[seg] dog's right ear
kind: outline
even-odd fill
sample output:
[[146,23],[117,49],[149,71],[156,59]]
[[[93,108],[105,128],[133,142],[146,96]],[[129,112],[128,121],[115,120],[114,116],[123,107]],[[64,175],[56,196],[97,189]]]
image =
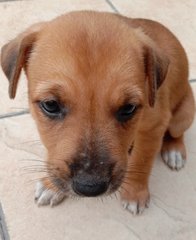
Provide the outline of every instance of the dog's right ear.
[[168,71],[169,61],[169,60],[164,54],[159,52],[158,50],[153,48],[149,46],[145,46],[144,49],[144,60],[145,72],[147,80],[148,86],[148,96],[149,104],[152,108],[154,106],[156,95],[156,93],[159,87],[161,86],[165,79]]
[[1,48],[1,65],[4,73],[9,81],[9,96],[11,99],[15,98],[18,82],[22,68],[26,69],[28,61],[29,58],[33,48],[34,43],[37,41],[38,34],[43,27],[45,23],[37,23],[39,24],[35,24],[26,30],[26,31],[19,35]]

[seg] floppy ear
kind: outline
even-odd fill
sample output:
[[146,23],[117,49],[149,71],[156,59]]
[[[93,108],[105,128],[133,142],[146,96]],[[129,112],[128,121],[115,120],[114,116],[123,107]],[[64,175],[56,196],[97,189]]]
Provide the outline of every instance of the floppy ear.
[[154,49],[148,46],[145,46],[144,49],[144,60],[145,72],[148,83],[148,94],[149,104],[152,108],[154,106],[156,95],[156,93],[158,89],[164,81],[166,77],[168,70],[169,63],[169,59],[162,53],[156,49]]
[[11,99],[15,98],[18,82],[22,68],[26,69],[29,57],[32,50],[33,46],[37,39],[38,32],[40,31],[43,26],[44,23],[38,23],[29,28],[23,33],[18,36],[2,47],[1,52],[1,65],[4,73],[9,81],[9,96]]

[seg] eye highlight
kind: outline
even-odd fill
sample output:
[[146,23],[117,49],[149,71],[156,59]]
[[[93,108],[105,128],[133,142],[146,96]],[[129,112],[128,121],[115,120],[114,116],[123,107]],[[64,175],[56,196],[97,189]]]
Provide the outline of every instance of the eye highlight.
[[39,102],[39,106],[44,114],[48,117],[52,119],[60,119],[64,117],[67,111],[66,111],[65,107],[62,106],[58,101],[54,100],[44,100]]
[[123,123],[131,119],[136,111],[137,110],[137,106],[133,104],[126,104],[122,106],[121,106],[116,113],[116,118],[119,122]]

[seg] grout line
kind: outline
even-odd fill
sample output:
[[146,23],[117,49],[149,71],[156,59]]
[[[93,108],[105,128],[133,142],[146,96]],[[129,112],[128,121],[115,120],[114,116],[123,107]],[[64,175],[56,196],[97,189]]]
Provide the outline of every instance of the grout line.
[[28,109],[23,111],[18,112],[14,112],[1,115],[0,114],[0,119],[8,118],[13,117],[19,116],[27,114],[29,114],[29,110]]
[[196,79],[192,79],[188,81],[191,83],[196,82]]
[[20,1],[25,1],[23,0],[0,0],[0,4],[2,2],[7,2]]
[[110,0],[104,0],[107,2],[105,3],[109,3],[108,4],[113,10],[115,12],[119,14],[120,14],[120,13],[114,5]]
[[9,235],[7,230],[6,221],[5,223],[5,218],[2,207],[1,202],[0,204],[0,236],[2,239],[3,240],[10,240]]

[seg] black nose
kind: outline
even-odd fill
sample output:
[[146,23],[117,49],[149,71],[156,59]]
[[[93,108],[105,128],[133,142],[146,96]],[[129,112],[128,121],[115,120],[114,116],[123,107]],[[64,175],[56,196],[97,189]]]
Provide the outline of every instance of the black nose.
[[80,195],[88,196],[89,197],[94,197],[104,193],[107,189],[108,187],[108,183],[107,181],[99,180],[95,178],[90,176],[85,176],[86,175],[82,176],[76,177],[73,179],[72,187],[75,192]]

